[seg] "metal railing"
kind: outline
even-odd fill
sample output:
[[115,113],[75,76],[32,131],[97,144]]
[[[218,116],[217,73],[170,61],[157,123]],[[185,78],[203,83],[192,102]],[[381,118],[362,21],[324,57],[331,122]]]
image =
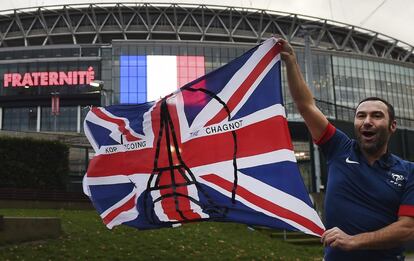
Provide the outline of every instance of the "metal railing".
[[212,5],[163,3],[154,4],[146,3],[98,3],[94,4],[76,4],[47,6],[0,11],[0,46],[5,47],[51,45],[60,44],[95,44],[110,43],[115,39],[129,40],[133,39],[150,40],[174,40],[217,41],[234,43],[239,42],[257,43],[274,35],[278,35],[298,45],[304,45],[303,30],[309,27],[319,28],[309,34],[310,45],[319,49],[342,51],[391,59],[406,62],[414,62],[414,47],[407,43],[380,33],[355,26],[326,19],[283,12],[251,8]]

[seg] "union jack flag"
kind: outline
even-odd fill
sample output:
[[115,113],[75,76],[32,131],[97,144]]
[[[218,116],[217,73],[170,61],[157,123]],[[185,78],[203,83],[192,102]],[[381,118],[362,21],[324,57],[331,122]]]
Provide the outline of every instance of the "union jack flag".
[[293,150],[282,100],[281,79],[280,43],[273,37],[226,65],[190,83],[168,96],[158,101],[137,105],[115,105],[103,108],[95,107],[90,110],[84,122],[85,132],[96,153],[90,164],[84,179],[84,188],[108,228],[123,224],[143,229],[175,226],[187,222],[207,220],[237,222],[303,232],[319,236],[324,232],[324,227],[309,198],[299,172]]

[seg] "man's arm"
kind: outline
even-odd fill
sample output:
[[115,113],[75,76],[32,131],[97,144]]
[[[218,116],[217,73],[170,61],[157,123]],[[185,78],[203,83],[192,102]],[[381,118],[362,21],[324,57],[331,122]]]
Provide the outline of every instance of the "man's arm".
[[338,248],[345,250],[372,249],[386,249],[402,245],[406,241],[414,240],[414,217],[400,216],[399,220],[383,228],[376,231],[363,233],[352,236],[347,234],[338,228],[337,227],[327,230],[322,236],[321,240],[324,246],[328,246]]
[[328,120],[317,107],[314,102],[314,98],[311,92],[303,78],[293,49],[287,41],[281,39],[282,46],[281,57],[285,63],[287,72],[287,78],[290,92],[293,99],[299,112],[303,118],[311,134],[312,138],[316,141],[320,139],[328,124]]

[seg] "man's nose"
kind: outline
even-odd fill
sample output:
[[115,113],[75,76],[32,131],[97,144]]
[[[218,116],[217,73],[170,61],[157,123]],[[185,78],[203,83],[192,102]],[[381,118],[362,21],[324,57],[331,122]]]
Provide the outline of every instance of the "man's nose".
[[373,125],[372,120],[373,119],[369,116],[365,117],[365,118],[363,122],[363,125],[366,126],[371,126]]

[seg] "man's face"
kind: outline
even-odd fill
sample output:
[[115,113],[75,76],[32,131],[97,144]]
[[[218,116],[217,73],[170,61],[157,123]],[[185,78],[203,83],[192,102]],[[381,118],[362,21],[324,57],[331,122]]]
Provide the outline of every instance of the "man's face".
[[373,155],[377,154],[380,150],[385,150],[387,146],[389,138],[396,129],[396,121],[390,122],[387,105],[380,101],[365,101],[359,105],[356,111],[354,122],[355,133],[361,149],[368,154]]

